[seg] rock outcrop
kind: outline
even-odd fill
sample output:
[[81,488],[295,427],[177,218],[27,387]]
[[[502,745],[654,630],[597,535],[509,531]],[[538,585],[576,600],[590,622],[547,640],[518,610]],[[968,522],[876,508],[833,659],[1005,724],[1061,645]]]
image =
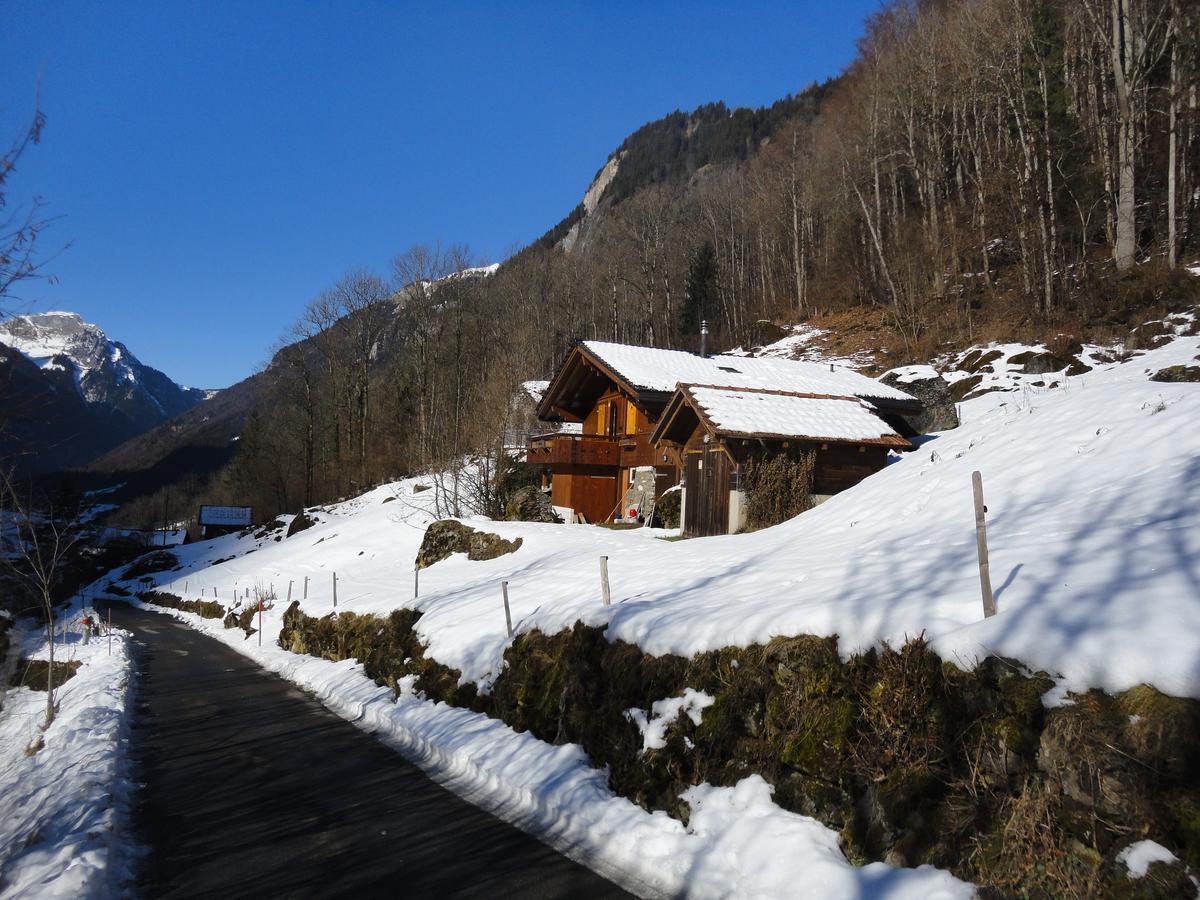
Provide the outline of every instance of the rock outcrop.
[[455,553],[466,553],[468,559],[475,561],[492,559],[516,551],[522,544],[522,538],[510,541],[492,533],[478,531],[455,520],[443,520],[432,523],[427,529],[415,563],[420,568],[425,568],[447,558]]

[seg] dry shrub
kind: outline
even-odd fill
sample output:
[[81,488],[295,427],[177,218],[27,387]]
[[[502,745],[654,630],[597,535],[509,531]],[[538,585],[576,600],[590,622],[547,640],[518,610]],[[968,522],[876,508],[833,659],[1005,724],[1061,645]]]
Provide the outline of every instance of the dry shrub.
[[773,526],[811,509],[814,475],[815,453],[807,452],[794,457],[783,453],[753,459],[748,463],[744,482],[747,499],[747,529],[752,530]]
[[1032,884],[1036,884],[1044,896],[1079,898],[1096,896],[1102,860],[1098,853],[1066,835],[1058,824],[1058,801],[1037,778],[1030,778],[1017,795],[1004,801],[997,817],[1002,826],[977,838],[969,874],[996,888],[1019,895],[1029,892]]

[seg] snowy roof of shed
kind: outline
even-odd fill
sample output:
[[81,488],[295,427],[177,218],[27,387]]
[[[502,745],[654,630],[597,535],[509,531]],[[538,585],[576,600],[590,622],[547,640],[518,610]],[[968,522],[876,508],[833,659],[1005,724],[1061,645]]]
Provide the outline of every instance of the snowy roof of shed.
[[702,385],[681,385],[668,407],[651,439],[656,442],[668,436],[680,441],[694,427],[695,419],[685,416],[682,430],[675,429],[680,413],[689,406],[709,430],[718,435],[776,439],[802,439],[837,442],[878,444],[908,449],[910,443],[878,416],[870,405],[854,397],[817,395],[782,391]]
[[650,391],[671,392],[681,383],[753,388],[828,395],[853,396],[885,401],[916,402],[911,395],[849,369],[778,358],[731,356],[723,355],[704,357],[689,352],[597,341],[584,341],[582,346],[633,387]]

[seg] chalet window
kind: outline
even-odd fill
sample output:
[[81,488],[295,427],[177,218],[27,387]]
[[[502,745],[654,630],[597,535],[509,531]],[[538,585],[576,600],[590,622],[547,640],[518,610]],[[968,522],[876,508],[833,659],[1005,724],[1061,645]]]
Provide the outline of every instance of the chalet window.
[[601,432],[609,437],[617,437],[619,428],[618,415],[618,407],[616,401],[610,400],[604,404],[604,411],[602,419]]
[[637,410],[634,404],[630,400],[626,404],[626,412],[625,433],[631,435],[636,434],[637,418]]

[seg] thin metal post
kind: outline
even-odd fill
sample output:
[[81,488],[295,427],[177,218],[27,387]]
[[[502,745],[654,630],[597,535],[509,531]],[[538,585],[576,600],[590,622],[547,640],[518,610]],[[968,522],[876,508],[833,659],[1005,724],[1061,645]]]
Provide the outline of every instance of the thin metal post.
[[978,561],[983,608],[985,617],[991,617],[997,613],[991,585],[985,517],[986,509],[983,498],[982,477],[980,471],[973,471],[972,478]]
[[258,603],[258,617],[259,621],[258,636],[258,642],[260,648],[262,645],[262,632],[263,622],[262,624],[263,604],[261,598]]
[[111,655],[111,639],[112,635],[111,630],[111,605],[107,612],[107,626],[108,648],[108,655]]
[[420,569],[419,565],[414,565],[414,599],[419,598],[419,573]]
[[603,605],[610,606],[610,588],[608,572],[608,556],[603,554],[600,558],[600,574]]
[[332,577],[333,590],[333,605],[336,609],[337,605],[337,578],[336,571],[332,572],[333,578]]
[[308,591],[309,576],[305,576],[304,579],[303,592],[302,599],[305,600],[307,599]]
[[290,606],[293,586],[293,580],[289,580],[288,584],[287,597],[287,602]]
[[502,593],[504,609],[506,621],[507,633],[509,638],[513,638],[513,631],[508,593],[508,581],[502,581]]

